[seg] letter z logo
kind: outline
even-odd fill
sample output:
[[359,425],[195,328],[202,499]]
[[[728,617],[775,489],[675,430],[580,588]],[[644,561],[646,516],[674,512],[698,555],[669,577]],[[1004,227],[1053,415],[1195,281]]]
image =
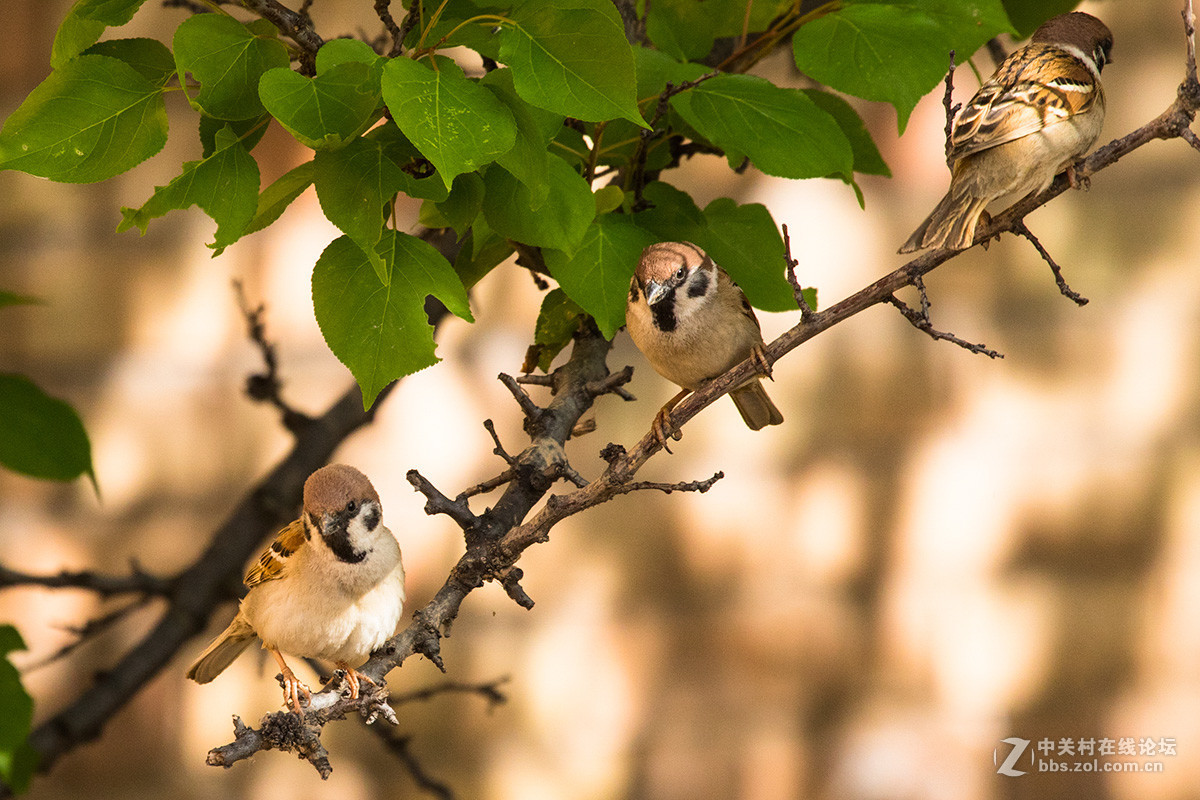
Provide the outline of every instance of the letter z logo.
[[[996,770],[998,774],[1014,777],[1026,774],[1024,770],[1015,769],[1015,765],[1030,743],[1030,740],[1014,737],[1002,739],[1000,743],[1011,745],[1012,748],[1008,755]],[[994,764],[999,760],[998,747],[994,752]]]

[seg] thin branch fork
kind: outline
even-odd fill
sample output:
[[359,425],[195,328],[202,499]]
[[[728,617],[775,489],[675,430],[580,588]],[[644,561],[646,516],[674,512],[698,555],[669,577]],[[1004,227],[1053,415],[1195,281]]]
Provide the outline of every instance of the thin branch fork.
[[981,344],[969,342],[951,333],[938,330],[933,327],[929,311],[931,304],[922,278],[918,277],[913,280],[913,286],[918,290],[920,298],[920,309],[914,309],[901,300],[894,294],[888,295],[883,301],[897,308],[912,325],[925,333],[935,340],[947,341],[973,353],[985,355],[993,359],[1004,358],[1002,354]]

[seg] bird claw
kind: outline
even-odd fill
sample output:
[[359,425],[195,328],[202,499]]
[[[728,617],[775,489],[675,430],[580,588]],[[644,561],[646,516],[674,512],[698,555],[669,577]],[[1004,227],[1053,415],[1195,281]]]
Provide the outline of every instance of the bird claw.
[[773,381],[773,368],[766,355],[765,349],[763,345],[756,345],[751,348],[750,358],[753,362],[759,374]]
[[1086,191],[1090,190],[1090,177],[1086,176],[1080,176],[1077,171],[1075,164],[1069,164],[1065,170],[1069,186],[1073,189],[1082,189]]
[[[311,705],[312,697],[311,690],[288,669],[277,677],[283,688],[285,705],[296,714],[303,714],[303,707]],[[301,704],[301,695],[304,700]]]
[[667,440],[672,438],[678,441],[681,437],[681,432],[674,428],[670,420],[670,410],[664,407],[657,413],[652,426],[652,432],[656,441],[670,454],[674,453],[667,444]]
[[366,675],[344,664],[340,664],[337,671],[338,675],[345,683],[349,690],[349,698],[352,700],[358,700],[360,696],[360,682],[364,682],[369,684],[373,687],[378,687],[377,683]]

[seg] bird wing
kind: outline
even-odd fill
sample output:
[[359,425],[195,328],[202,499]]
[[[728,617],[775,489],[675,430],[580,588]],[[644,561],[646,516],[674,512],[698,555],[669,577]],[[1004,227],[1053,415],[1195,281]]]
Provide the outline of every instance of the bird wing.
[[761,330],[761,326],[751,305],[744,292],[740,287],[724,269],[718,267],[717,272],[718,292],[727,291],[734,291],[740,302],[742,313],[752,321],[756,329]]
[[1080,60],[1061,48],[1044,45],[1030,45],[1004,62],[993,77],[981,88],[957,117],[951,139],[951,157],[957,159],[1025,136],[1089,110],[1102,92],[1097,80]]
[[249,589],[262,583],[282,577],[288,558],[306,544],[307,538],[302,520],[295,520],[279,532],[270,546],[264,550],[257,561],[246,573],[244,583]]

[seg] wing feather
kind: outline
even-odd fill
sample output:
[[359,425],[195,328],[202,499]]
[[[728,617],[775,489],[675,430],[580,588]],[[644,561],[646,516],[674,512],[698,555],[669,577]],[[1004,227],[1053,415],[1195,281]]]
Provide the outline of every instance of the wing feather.
[[252,565],[245,575],[244,582],[249,589],[262,583],[282,577],[289,557],[306,544],[307,538],[302,520],[295,520],[279,532],[270,546],[263,551],[256,563]]
[[1063,49],[1043,44],[1032,44],[1009,57],[986,84],[981,88],[958,116],[951,138],[951,156],[956,159],[1020,138],[1089,110],[1101,95],[1099,84],[1083,62]]

